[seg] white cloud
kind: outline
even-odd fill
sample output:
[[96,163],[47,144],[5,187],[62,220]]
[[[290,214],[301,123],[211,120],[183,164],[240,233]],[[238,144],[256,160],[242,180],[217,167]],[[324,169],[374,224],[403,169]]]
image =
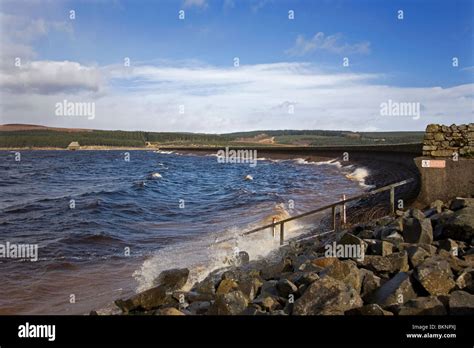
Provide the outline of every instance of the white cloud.
[[76,92],[80,90],[88,90],[98,92],[101,86],[102,80],[101,72],[97,68],[84,66],[76,62],[64,61],[60,62],[56,61],[34,61],[23,64],[17,68],[0,71],[0,84],[4,90],[16,93],[51,94],[59,92]]
[[339,54],[350,54],[355,53],[362,54],[366,54],[370,53],[370,42],[367,41],[351,44],[342,41],[343,37],[341,33],[327,36],[322,32],[317,32],[311,39],[307,39],[302,35],[298,35],[295,43],[293,47],[286,51],[287,54],[294,56],[301,56],[318,51],[326,51]]
[[[328,73],[308,63],[282,63],[241,66],[234,68],[192,64],[175,64],[141,65],[128,68],[117,65],[90,69],[105,79],[104,85],[97,93],[87,89],[78,92],[62,89],[53,94],[41,95],[31,92],[22,95],[8,91],[2,93],[0,105],[4,123],[37,123],[57,126],[110,129],[136,129],[156,131],[224,132],[261,129],[334,129],[357,130],[423,130],[427,123],[464,123],[472,121],[473,115],[472,109],[474,83],[448,88],[433,87],[419,88],[397,87],[383,85],[377,82],[384,75],[351,73]],[[64,99],[83,102],[92,101],[96,102],[96,117],[93,121],[82,118],[54,117],[54,104]],[[422,112],[419,121],[406,117],[392,117],[380,116],[380,104],[389,100],[401,102],[418,102],[422,104]],[[185,114],[179,114],[179,105],[185,105]],[[294,113],[290,114],[287,109],[289,104],[294,105]],[[77,65],[76,70],[87,68]],[[87,87],[95,83],[84,82]],[[46,69],[44,65],[38,65],[42,69]]]

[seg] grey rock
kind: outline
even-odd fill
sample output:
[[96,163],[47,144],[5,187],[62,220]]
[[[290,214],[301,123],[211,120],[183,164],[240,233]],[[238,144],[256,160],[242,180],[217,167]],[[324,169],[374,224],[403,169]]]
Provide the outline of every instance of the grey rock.
[[468,293],[464,291],[459,290],[457,291],[453,291],[449,299],[449,310],[451,315],[474,315],[474,295]]
[[414,218],[408,218],[404,220],[403,237],[406,242],[411,243],[424,243],[431,244],[433,241],[433,232],[432,227],[431,220],[423,217],[422,219]]
[[363,302],[356,290],[353,287],[331,277],[327,276],[311,284],[306,290],[300,298],[295,301],[293,309],[293,315],[343,315],[345,311],[362,306]]
[[386,307],[394,305],[399,305],[405,303],[410,300],[417,297],[410,278],[410,273],[404,272],[400,272],[381,286],[375,293],[373,297],[372,301],[378,304],[383,307]]
[[154,286],[161,286],[167,290],[172,291],[181,289],[186,283],[189,275],[189,269],[185,268],[180,269],[176,269],[166,270],[160,273],[158,277],[154,281]]
[[456,211],[453,215],[449,220],[447,220],[442,229],[442,236],[445,238],[449,238],[460,241],[464,241],[470,243],[474,236],[474,206],[469,206]]
[[376,315],[387,316],[391,316],[394,314],[391,312],[383,309],[377,304],[368,304],[361,307],[352,309],[345,312],[346,315],[360,315],[371,316]]
[[400,315],[446,315],[447,313],[445,306],[443,304],[437,297],[432,296],[430,297],[421,297],[410,300],[401,306],[400,306],[397,314]]
[[431,256],[426,250],[419,246],[411,246],[406,249],[408,255],[409,263],[412,268],[414,268],[421,264],[423,261]]
[[213,315],[235,315],[239,314],[245,310],[248,304],[248,302],[242,292],[237,290],[225,294],[217,295],[215,301],[211,306],[207,313]]
[[298,290],[297,286],[287,279],[281,279],[277,284],[276,286],[279,296],[286,298],[291,294],[295,294]]
[[451,268],[447,261],[438,257],[429,257],[425,261],[415,268],[414,277],[429,294],[434,295],[443,295],[448,294],[455,285]]

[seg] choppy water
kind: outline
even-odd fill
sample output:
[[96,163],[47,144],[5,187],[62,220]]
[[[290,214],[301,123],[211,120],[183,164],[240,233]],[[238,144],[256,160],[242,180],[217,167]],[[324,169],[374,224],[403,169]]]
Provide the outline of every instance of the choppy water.
[[[343,193],[352,196],[366,189],[360,184],[367,172],[360,168],[343,168],[337,162],[308,163],[303,160],[259,160],[256,168],[245,164],[219,164],[215,157],[158,153],[150,151],[130,151],[130,162],[125,161],[124,151],[21,151],[21,161],[17,162],[13,151],[0,151],[0,243],[38,244],[38,262],[0,257],[0,314],[78,314],[105,307],[115,300],[151,286],[153,279],[163,269],[186,266],[191,268],[193,281],[203,277],[209,270],[222,266],[225,257],[232,254],[235,247],[249,252],[252,259],[263,256],[278,245],[269,232],[224,243],[215,242],[263,223],[271,222],[272,217],[282,218],[300,213],[335,200]],[[308,226],[301,222],[289,226],[289,237],[307,230]],[[255,180],[244,180],[245,175],[251,175]],[[353,173],[351,181],[345,174]],[[71,199],[76,206],[71,208]]]

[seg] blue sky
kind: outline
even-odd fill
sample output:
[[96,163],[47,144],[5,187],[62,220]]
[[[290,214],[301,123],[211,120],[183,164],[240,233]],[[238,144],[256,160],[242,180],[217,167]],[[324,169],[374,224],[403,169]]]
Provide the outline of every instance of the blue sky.
[[[239,0],[37,1],[16,2],[3,0],[0,5],[2,36],[2,65],[7,77],[1,107],[3,123],[24,122],[92,128],[109,128],[212,132],[272,128],[338,128],[368,130],[422,130],[428,122],[443,123],[473,122],[473,2],[469,0],[385,0],[309,0],[291,1]],[[50,114],[55,102],[66,98],[96,102],[101,116],[94,120],[58,118]],[[424,114],[421,120],[385,119],[376,114],[380,103],[388,99],[421,103]],[[8,69],[9,60],[18,56],[23,57],[24,71]],[[295,105],[295,113],[288,116],[281,109],[290,104]],[[125,72],[122,66],[124,57],[130,57],[132,68]],[[177,105],[187,105],[185,115],[173,113]],[[185,20],[178,20],[178,10],[185,10]],[[294,10],[295,20],[288,20],[288,10]],[[76,20],[68,19],[71,8],[76,14]],[[403,10],[404,19],[397,19],[397,10]],[[240,67],[234,67],[234,57],[240,58]],[[459,66],[452,67],[453,56],[459,60]],[[115,109],[117,99],[127,104]],[[345,57],[349,59],[349,67],[341,65]],[[15,86],[13,80],[22,80],[22,86]],[[62,81],[52,81],[50,76],[56,76]],[[127,118],[123,110],[136,116]],[[42,117],[34,114],[43,109]],[[358,100],[365,105],[355,105]]]

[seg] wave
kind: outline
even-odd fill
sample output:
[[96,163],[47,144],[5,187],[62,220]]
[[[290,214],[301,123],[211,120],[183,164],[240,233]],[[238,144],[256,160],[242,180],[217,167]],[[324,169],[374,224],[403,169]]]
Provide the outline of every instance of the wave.
[[157,150],[155,150],[157,151],[153,151],[154,153],[163,154],[174,154],[174,152],[172,151]]
[[368,169],[364,168],[356,168],[352,173],[348,174],[346,174],[346,178],[358,182],[362,187],[367,188],[372,188],[375,186],[371,185],[367,185],[365,182],[366,178],[368,177],[370,173]]
[[[243,232],[252,228],[272,223],[274,219],[280,221],[291,216],[281,203],[275,205],[273,213],[265,217],[256,223],[249,225],[247,229],[230,228],[223,232],[202,236],[197,240],[171,245],[157,251],[154,255],[143,262],[140,268],[132,274],[138,284],[136,291],[140,292],[152,287],[157,276],[164,270],[175,268],[188,268],[190,272],[187,283],[183,289],[188,291],[193,284],[203,279],[214,270],[229,266],[229,262],[238,251],[246,251],[252,261],[267,256],[273,251],[279,248],[279,230],[277,226],[274,235],[270,229],[261,231],[247,236],[242,236]],[[305,231],[302,225],[295,221],[285,223],[285,239],[296,237]]]

